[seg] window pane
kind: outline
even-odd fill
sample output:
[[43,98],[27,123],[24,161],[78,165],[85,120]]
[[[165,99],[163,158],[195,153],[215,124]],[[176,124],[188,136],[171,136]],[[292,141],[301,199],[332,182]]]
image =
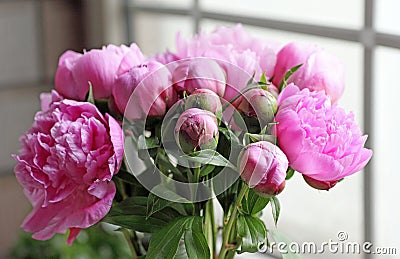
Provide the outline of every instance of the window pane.
[[17,2],[8,2],[2,3],[0,2],[0,59],[0,85],[5,85],[9,83],[22,82],[37,81],[39,76],[37,42],[35,20],[34,7],[31,1]]
[[193,29],[193,25],[190,17],[167,15],[140,13],[135,13],[134,24],[134,35],[135,41],[141,49],[144,54],[149,55],[154,55],[157,53],[165,51],[167,48],[174,52],[176,34],[179,30],[183,36],[192,34]]
[[400,34],[400,18],[399,14],[400,6],[400,1],[396,0],[381,0],[375,1],[376,9],[376,29],[381,32],[396,34]]
[[395,76],[398,72],[400,65],[400,50],[391,49],[382,47],[377,49],[375,67],[376,74],[375,81],[375,93],[374,93],[376,105],[374,108],[375,128],[374,153],[373,157],[374,161],[374,189],[376,226],[375,226],[377,245],[382,246],[397,246],[397,251],[399,254],[400,234],[400,208],[398,198],[400,194],[398,185],[400,181],[400,175],[398,167],[400,140],[399,130],[400,126],[400,118],[398,114],[399,108],[399,103],[400,89]]
[[[281,200],[281,217],[278,224],[278,231],[282,231],[289,236],[291,240],[300,242],[313,241],[319,244],[330,240],[338,241],[337,236],[338,231],[347,231],[350,242],[361,242],[363,238],[363,173],[361,172],[347,178],[328,192],[315,190],[308,186],[298,173],[286,184],[285,191],[277,197]],[[345,64],[347,77],[345,93],[339,104],[347,111],[353,111],[358,123],[362,126],[363,112],[363,92],[362,79],[363,49],[359,44],[316,37],[252,27],[243,26],[254,34],[259,37],[284,43],[292,41],[302,41],[316,43],[338,57]],[[274,224],[271,219],[271,213],[269,208],[264,214],[263,218],[268,222],[268,227],[273,229]],[[215,21],[204,21],[202,25],[203,29],[209,31],[216,27]],[[340,254],[340,258],[362,258],[362,256],[353,254],[345,255]],[[314,255],[304,254],[303,258],[321,258],[321,255]],[[323,258],[331,258],[339,256],[328,253],[324,254]]]
[[0,95],[0,116],[1,120],[0,127],[0,131],[2,134],[0,138],[0,178],[2,173],[12,173],[12,169],[15,165],[15,161],[11,156],[11,154],[15,154],[18,150],[20,146],[19,138],[31,125],[35,114],[40,108],[39,96],[40,92],[48,91],[49,87],[29,87],[25,88],[1,90]]
[[263,17],[273,19],[279,19],[288,21],[309,23],[334,26],[338,26],[356,28],[361,28],[363,21],[363,0],[354,0],[350,1],[346,0],[327,1],[315,0],[305,0],[301,1],[283,0],[278,1],[274,0],[249,0],[245,1],[239,0],[204,0],[200,1],[202,8],[208,11],[217,12],[230,13],[242,15]]
[[167,0],[169,1],[161,0],[136,0],[132,1],[136,4],[146,5],[153,5],[157,7],[169,7],[184,8],[188,8],[192,6],[193,4],[193,0]]

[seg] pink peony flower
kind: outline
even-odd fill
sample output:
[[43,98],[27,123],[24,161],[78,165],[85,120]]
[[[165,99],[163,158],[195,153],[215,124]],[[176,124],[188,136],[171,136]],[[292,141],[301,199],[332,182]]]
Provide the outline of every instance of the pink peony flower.
[[[289,84],[281,93],[278,99],[278,110],[275,119],[278,123],[276,126],[274,134],[278,137],[279,145],[288,158],[292,168],[306,176],[309,183],[315,181],[324,182],[328,189],[337,181],[362,169],[368,162],[372,155],[372,151],[363,147],[368,136],[362,134],[358,126],[354,121],[354,114],[346,114],[343,109],[331,104],[330,99],[322,92],[312,92],[308,89],[301,90],[293,84]],[[321,182],[318,186],[323,186]]]
[[164,65],[166,65],[173,62],[180,60],[180,58],[176,55],[173,53],[169,51],[166,51],[166,52],[159,54],[155,55],[153,59],[158,62],[159,62]]
[[67,51],[60,57],[58,67],[55,78],[55,87],[60,94],[66,98],[77,100],[84,100],[89,90],[89,82],[92,86],[95,99],[108,98],[111,96],[112,89],[117,76],[125,72],[131,67],[139,64],[143,62],[145,58],[135,43],[129,47],[122,45],[119,47],[113,45],[109,45],[100,49],[94,49],[82,54],[72,51]]
[[121,114],[124,114],[128,119],[137,120],[141,120],[147,117],[163,116],[166,112],[167,108],[172,106],[177,100],[177,94],[171,84],[171,73],[161,63],[150,60],[139,65],[135,66],[117,78],[113,91],[113,95],[116,106]]
[[182,150],[182,151],[186,153],[191,153],[203,149],[215,149],[217,146],[219,133],[217,120],[216,116],[212,113],[208,111],[195,108],[190,108],[181,114],[177,122],[174,133],[176,141]]
[[270,41],[258,39],[254,37],[244,30],[240,24],[233,27],[220,27],[211,33],[202,32],[188,40],[182,39],[178,33],[177,39],[177,56],[181,58],[204,57],[212,58],[223,61],[219,64],[225,69],[227,85],[224,98],[229,101],[239,92],[246,87],[247,83],[251,78],[254,73],[256,81],[258,80],[264,71],[269,79],[273,74],[274,68],[276,61],[276,54],[278,49],[277,44]]
[[210,59],[196,58],[198,59],[192,59],[182,60],[172,74],[172,80],[174,84],[174,88],[179,92],[183,92],[185,91],[190,94],[197,89],[207,89],[211,90],[217,94],[222,97],[224,94],[226,81],[224,72],[222,68],[214,60]]
[[267,141],[261,141],[259,142],[253,143],[245,147],[241,152],[239,156],[238,164],[239,171],[243,179],[247,184],[261,195],[267,197],[279,194],[284,189],[285,185],[286,172],[288,168],[288,159],[279,147]]
[[275,69],[273,83],[279,86],[284,76],[288,70],[299,64],[304,64],[289,78],[288,83],[294,83],[301,89],[307,88],[314,91],[324,90],[327,95],[331,98],[332,102],[336,102],[343,94],[345,82],[345,77],[344,66],[336,57],[317,47],[316,45],[300,43],[289,43],[281,49],[278,54]]
[[100,114],[96,107],[90,103],[67,100],[59,100],[55,92],[53,101],[46,111],[41,111],[36,114],[33,125],[20,140],[22,144],[19,154],[13,156],[18,163],[15,169],[17,179],[24,189],[25,194],[33,206],[33,210],[23,222],[22,227],[25,231],[34,232],[33,238],[44,240],[51,238],[55,233],[64,233],[68,228],[70,231],[67,243],[71,244],[81,230],[98,222],[109,212],[116,189],[111,179],[118,171],[121,164],[123,153],[123,139],[121,127],[111,116]]

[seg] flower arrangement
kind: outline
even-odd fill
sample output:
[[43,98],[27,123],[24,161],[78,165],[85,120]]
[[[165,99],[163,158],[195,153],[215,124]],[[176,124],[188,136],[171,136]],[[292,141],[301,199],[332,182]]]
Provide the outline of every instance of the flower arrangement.
[[[372,151],[363,147],[368,136],[362,134],[351,113],[347,114],[337,103],[344,91],[344,69],[339,60],[319,47],[310,44],[292,43],[283,46],[253,37],[238,25],[234,27],[220,27],[211,33],[201,33],[185,40],[178,34],[175,54],[169,51],[149,58],[142,54],[138,46],[109,46],[80,53],[67,51],[60,57],[55,79],[55,90],[41,95],[42,109],[36,114],[32,127],[20,138],[21,150],[14,157],[17,162],[15,174],[33,208],[21,226],[24,230],[33,233],[33,239],[48,240],[56,233],[64,233],[69,229],[68,244],[72,243],[80,231],[102,221],[119,226],[127,241],[134,258],[233,258],[236,253],[257,252],[261,246],[268,245],[267,227],[258,216],[269,203],[272,207],[275,224],[280,214],[280,205],[276,196],[284,190],[286,182],[297,171],[311,187],[327,191],[344,178],[361,170],[371,158]],[[223,211],[220,216],[215,207],[219,204]],[[217,227],[216,220],[219,215],[223,224]],[[217,247],[217,238],[221,238],[221,245]]]

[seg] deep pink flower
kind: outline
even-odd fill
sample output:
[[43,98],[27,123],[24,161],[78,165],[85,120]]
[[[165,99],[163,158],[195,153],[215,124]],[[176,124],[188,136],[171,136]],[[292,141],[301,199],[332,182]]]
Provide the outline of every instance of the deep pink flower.
[[344,110],[335,105],[331,105],[330,99],[322,92],[311,92],[307,89],[300,90],[295,84],[291,84],[283,90],[278,99],[278,110],[275,119],[278,123],[275,129],[275,134],[278,138],[279,145],[287,156],[291,167],[304,175],[317,181],[331,182],[325,186],[330,186],[335,182],[362,169],[368,162],[372,155],[372,151],[363,147],[368,136],[362,134],[357,124],[355,123],[353,113],[346,114]]
[[141,120],[147,117],[162,116],[166,113],[167,108],[172,106],[177,101],[177,94],[171,84],[171,73],[161,63],[151,60],[150,60],[133,67],[125,73],[120,75],[117,80],[113,89],[113,95],[116,106],[121,114],[124,114],[128,119],[135,120]]
[[217,120],[216,116],[212,113],[208,111],[195,108],[190,108],[181,114],[177,122],[174,132],[176,141],[184,153],[190,153],[204,149],[215,149],[217,146],[219,133]]
[[262,141],[253,143],[245,147],[241,152],[239,156],[238,167],[242,178],[247,184],[261,195],[267,197],[279,194],[284,189],[285,185],[286,172],[288,168],[288,159],[279,147],[267,141]]
[[113,45],[109,45],[100,49],[93,49],[82,54],[72,51],[67,51],[60,57],[58,67],[55,78],[55,87],[60,94],[66,98],[77,100],[84,100],[89,90],[89,82],[92,86],[95,99],[108,98],[111,96],[112,89],[117,76],[125,72],[131,67],[140,64],[146,59],[134,43],[129,47],[122,45],[119,47]]
[[313,91],[324,90],[327,95],[331,98],[332,102],[336,102],[343,94],[345,83],[345,74],[343,64],[334,56],[313,44],[295,43],[289,43],[280,50],[277,57],[273,81],[275,85],[279,86],[284,76],[288,70],[299,64],[304,64],[289,78],[288,83],[294,83],[301,89],[307,88]]
[[40,240],[50,239],[55,233],[63,233],[70,228],[68,243],[72,243],[81,229],[89,227],[98,222],[109,212],[116,189],[111,179],[118,171],[121,164],[123,153],[123,139],[121,127],[111,116],[102,116],[94,105],[84,102],[78,102],[64,99],[60,101],[56,97],[46,111],[41,111],[37,113],[32,127],[20,139],[22,144],[19,154],[13,156],[18,163],[15,169],[17,179],[24,189],[24,193],[32,204],[33,210],[24,221],[22,227],[25,231],[34,232],[33,237]]
[[273,74],[274,68],[276,61],[276,54],[278,49],[277,44],[267,40],[263,40],[252,36],[239,24],[233,27],[227,27],[221,26],[211,33],[201,32],[188,40],[184,39],[179,35],[177,37],[177,56],[181,58],[206,57],[221,60],[220,64],[225,71],[227,85],[224,98],[229,101],[239,92],[243,89],[254,74],[255,80],[259,80],[264,71],[269,79]]

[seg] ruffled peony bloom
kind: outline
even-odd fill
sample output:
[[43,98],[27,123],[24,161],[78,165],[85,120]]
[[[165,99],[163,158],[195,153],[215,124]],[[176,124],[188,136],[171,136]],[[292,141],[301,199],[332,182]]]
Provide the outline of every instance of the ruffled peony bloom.
[[114,102],[120,113],[125,115],[128,119],[135,120],[141,120],[147,117],[163,116],[166,112],[167,108],[172,106],[177,101],[177,94],[171,84],[171,73],[161,63],[150,60],[133,67],[126,72],[122,74],[117,78],[113,91]]
[[300,90],[297,86],[291,84],[283,90],[278,99],[278,110],[275,119],[278,123],[276,126],[274,134],[278,137],[279,145],[287,156],[291,167],[302,174],[307,177],[309,183],[318,181],[326,184],[319,183],[318,186],[325,186],[329,188],[333,186],[335,182],[362,169],[368,162],[372,155],[372,151],[363,147],[368,136],[362,134],[358,126],[354,121],[354,117],[352,113],[346,114],[343,109],[331,104],[330,99],[322,92],[311,92],[307,89]]
[[184,153],[190,153],[204,149],[215,149],[217,146],[219,133],[217,120],[216,116],[212,113],[208,111],[195,108],[190,108],[181,114],[178,120],[174,131],[175,135],[175,139],[178,144]]
[[92,86],[95,99],[108,98],[111,96],[112,89],[117,76],[125,72],[131,67],[142,63],[145,58],[135,43],[129,47],[122,45],[119,47],[113,45],[109,45],[100,49],[94,49],[82,54],[72,51],[67,51],[60,57],[58,67],[55,78],[55,87],[60,94],[66,98],[77,100],[84,100],[89,90],[89,82]]
[[259,142],[253,143],[245,147],[241,152],[239,156],[238,165],[239,171],[243,179],[247,184],[261,195],[267,197],[279,194],[284,189],[285,185],[286,172],[288,168],[288,159],[279,147],[267,141],[261,141]]
[[344,65],[334,56],[328,53],[315,45],[300,43],[289,43],[281,49],[279,53],[278,53],[273,80],[274,84],[279,86],[284,76],[288,70],[299,64],[303,64],[296,72],[292,74],[287,83],[294,83],[301,89],[307,88],[314,91],[324,90],[327,95],[331,98],[332,102],[336,102],[342,95],[344,91],[345,81]]
[[190,59],[181,61],[172,74],[172,80],[174,84],[174,88],[179,92],[183,92],[185,91],[190,94],[197,89],[207,89],[211,90],[217,94],[222,97],[225,91],[226,80],[224,72],[222,68],[218,64],[218,63],[211,59],[195,58],[197,59]]
[[[19,154],[13,156],[18,163],[15,169],[17,179],[24,189],[25,194],[33,206],[33,210],[23,222],[22,227],[25,231],[34,232],[33,238],[44,240],[51,238],[55,233],[64,233],[68,228],[70,231],[67,243],[71,244],[81,230],[98,222],[109,212],[116,189],[111,179],[118,171],[121,164],[123,153],[123,139],[121,127],[111,116],[100,114],[96,107],[90,103],[67,100],[60,100],[56,93],[53,93],[53,102],[49,106],[43,105],[47,110],[36,113],[34,124],[20,139],[22,144]],[[47,100],[47,96],[43,94],[42,98]]]
[[180,58],[175,54],[167,50],[166,52],[158,54],[153,57],[154,60],[164,65],[166,65],[173,62],[180,60]]
[[206,57],[221,60],[220,65],[225,70],[227,83],[224,98],[229,101],[239,92],[246,87],[248,81],[255,75],[255,80],[258,80],[264,71],[269,79],[273,74],[274,68],[276,61],[276,54],[278,51],[278,46],[273,42],[256,38],[244,30],[242,26],[239,24],[233,27],[227,27],[221,26],[211,33],[202,32],[188,40],[184,39],[178,34],[177,39],[177,56],[181,58]]

